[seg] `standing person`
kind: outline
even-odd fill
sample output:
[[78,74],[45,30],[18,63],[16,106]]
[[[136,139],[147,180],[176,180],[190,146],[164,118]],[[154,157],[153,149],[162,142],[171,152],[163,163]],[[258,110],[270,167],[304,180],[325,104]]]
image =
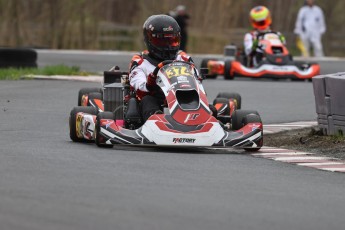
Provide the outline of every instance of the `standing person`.
[[188,50],[187,49],[188,34],[187,29],[188,25],[188,21],[190,18],[190,17],[187,13],[186,8],[184,5],[181,5],[177,6],[173,15],[172,16],[174,17],[181,29],[181,40],[180,49],[184,51]]
[[156,83],[156,76],[153,75],[153,71],[159,63],[165,60],[174,60],[192,62],[192,58],[184,52],[179,50],[180,46],[181,31],[179,26],[173,17],[166,15],[153,15],[146,20],[143,26],[143,32],[144,40],[147,50],[139,54],[133,56],[130,64],[129,79],[131,87],[136,91],[136,95],[140,102],[139,110],[144,121],[146,121],[153,113],[162,113],[162,104],[164,103],[165,97],[162,91],[160,91]]
[[322,44],[321,40],[322,34],[324,34],[326,30],[323,11],[320,7],[314,4],[314,0],[306,0],[304,6],[299,10],[295,26],[294,33],[298,35],[302,41],[306,50],[306,55],[310,57],[310,49],[312,45],[314,56],[318,57],[322,57],[324,56]]

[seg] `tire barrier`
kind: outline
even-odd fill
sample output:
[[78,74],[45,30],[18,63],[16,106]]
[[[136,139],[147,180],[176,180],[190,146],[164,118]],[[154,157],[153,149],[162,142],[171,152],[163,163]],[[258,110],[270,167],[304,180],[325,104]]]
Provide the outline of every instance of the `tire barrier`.
[[9,67],[18,68],[36,68],[37,66],[37,53],[35,50],[27,48],[0,48],[0,68],[11,68]]
[[318,124],[324,134],[331,135],[345,135],[345,89],[345,73],[334,73],[336,74],[322,75],[312,78],[314,94],[315,98],[317,118]]

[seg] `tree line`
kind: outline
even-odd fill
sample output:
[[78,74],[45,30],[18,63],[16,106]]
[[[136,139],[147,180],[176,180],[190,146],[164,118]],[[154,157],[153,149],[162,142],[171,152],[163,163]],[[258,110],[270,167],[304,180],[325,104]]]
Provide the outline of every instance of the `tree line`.
[[[234,43],[240,45],[244,32],[250,30],[248,15],[251,8],[257,5],[265,5],[272,11],[273,28],[282,32],[286,35],[289,48],[295,50],[295,36],[293,32],[295,22],[299,8],[303,5],[304,0],[190,0],[186,1],[178,0],[64,0],[0,0],[0,45],[14,47],[29,47],[61,49],[106,49],[129,50],[139,50],[144,48],[142,40],[141,27],[146,18],[153,14],[167,13],[180,4],[185,4],[190,15],[188,51],[192,53],[221,53],[225,44]],[[323,39],[326,55],[332,55],[343,56],[345,52],[345,47],[341,41],[345,34],[344,28],[345,16],[342,12],[345,7],[345,1],[341,0],[320,0],[315,2],[323,9],[326,18],[327,32]]]

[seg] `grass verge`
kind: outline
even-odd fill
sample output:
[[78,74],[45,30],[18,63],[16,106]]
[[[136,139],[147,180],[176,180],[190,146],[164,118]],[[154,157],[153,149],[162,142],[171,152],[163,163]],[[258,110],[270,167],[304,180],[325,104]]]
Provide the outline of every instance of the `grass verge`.
[[81,72],[79,67],[75,66],[69,67],[71,66],[59,65],[55,65],[53,66],[48,66],[41,68],[8,68],[0,69],[0,80],[17,80],[29,75],[45,75],[49,76],[54,75],[75,75],[86,76],[90,74],[82,71]]

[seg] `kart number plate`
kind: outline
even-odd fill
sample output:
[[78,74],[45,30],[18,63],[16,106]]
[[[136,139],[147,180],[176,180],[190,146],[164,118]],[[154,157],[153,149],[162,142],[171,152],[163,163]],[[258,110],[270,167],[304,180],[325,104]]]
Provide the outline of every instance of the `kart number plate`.
[[181,76],[192,76],[192,72],[191,74],[190,69],[185,66],[171,66],[173,67],[169,67],[166,71],[167,77],[169,78]]

